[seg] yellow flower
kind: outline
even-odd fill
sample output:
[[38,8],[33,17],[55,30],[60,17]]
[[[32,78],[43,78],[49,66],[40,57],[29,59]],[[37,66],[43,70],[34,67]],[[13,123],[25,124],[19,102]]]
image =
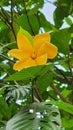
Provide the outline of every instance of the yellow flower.
[[44,33],[36,35],[33,39],[34,43],[34,44],[33,48],[29,40],[25,35],[21,34],[20,33],[17,37],[17,41],[18,49],[13,49],[9,51],[9,54],[18,59],[18,62],[15,63],[13,67],[14,70],[21,70],[21,69],[33,66],[39,65],[43,65],[47,63],[47,59],[50,58],[48,59],[53,59],[57,54],[57,52],[58,50],[56,46],[50,43],[50,37],[49,33]]

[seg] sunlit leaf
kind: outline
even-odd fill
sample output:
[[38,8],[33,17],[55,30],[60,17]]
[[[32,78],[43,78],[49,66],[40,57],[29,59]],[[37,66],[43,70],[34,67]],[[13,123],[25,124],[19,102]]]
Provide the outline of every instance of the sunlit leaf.
[[38,76],[42,75],[48,71],[48,70],[52,68],[53,64],[48,64],[50,65],[42,65],[33,67],[27,68],[15,73],[11,76],[8,78],[6,79],[10,81],[17,80],[28,79],[32,79]]

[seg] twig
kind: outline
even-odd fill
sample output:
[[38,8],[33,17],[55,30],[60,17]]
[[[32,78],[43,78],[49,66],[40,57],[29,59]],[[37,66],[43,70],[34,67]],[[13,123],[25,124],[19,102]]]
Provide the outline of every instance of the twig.
[[50,85],[50,86],[60,97],[63,101],[67,103],[72,104],[70,101],[65,98],[55,86],[52,82]]
[[68,64],[70,71],[71,74],[72,76],[73,79],[73,74],[71,65],[70,60],[70,53],[68,53]]
[[34,90],[37,97],[40,102],[44,101],[43,100],[41,95],[37,86],[37,82],[36,77],[33,82],[34,82],[33,85]]
[[[52,2],[48,0],[46,0],[46,1],[60,9],[60,10],[68,15],[71,15],[73,17],[70,10],[68,13],[61,5],[61,3],[60,1],[58,6],[58,4],[55,5],[54,3],[56,2]],[[72,1],[72,5],[73,7],[73,3]]]
[[0,13],[2,21],[11,29],[15,39],[16,41],[16,35],[12,24],[8,19],[7,15],[8,15],[5,10],[1,7],[1,9],[2,13]]
[[0,16],[2,20],[8,27],[9,28],[11,29],[10,24],[8,20],[3,14],[3,13],[0,12]]
[[69,84],[70,84],[70,80],[66,77],[62,71],[55,66],[55,67],[60,73],[68,83]]
[[11,24],[13,24],[13,0],[11,0]]
[[44,101],[43,100],[41,96],[37,87],[36,88],[36,85],[34,89],[37,96],[40,102]]
[[33,34],[34,36],[35,34],[32,28],[30,21],[28,14],[25,3],[25,1],[23,0],[23,3],[25,8],[25,12],[27,17],[28,23]]
[[15,63],[16,62],[12,60],[5,56],[6,55],[0,54],[0,58],[5,59],[11,62],[11,63]]

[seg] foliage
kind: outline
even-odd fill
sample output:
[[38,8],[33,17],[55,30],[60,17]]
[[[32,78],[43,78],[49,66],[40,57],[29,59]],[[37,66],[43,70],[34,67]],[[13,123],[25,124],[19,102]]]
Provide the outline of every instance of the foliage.
[[[55,0],[57,1],[53,2],[50,0],[14,0],[1,0],[0,3],[0,130],[36,130],[72,130],[73,128],[73,72],[73,21],[72,23],[73,17],[72,19],[73,13],[73,1],[71,0]],[[49,32],[51,36],[51,43],[52,43],[58,47],[58,54],[55,59],[50,60],[49,59],[47,64],[28,68],[24,69],[20,71],[16,72],[13,69],[13,65],[16,61],[16,59],[15,59],[8,54],[8,51],[14,48],[17,48],[16,39],[19,29],[21,30],[19,33],[23,32],[29,39],[32,45],[33,45],[33,41],[31,35],[34,37],[37,34],[44,32]],[[53,13],[54,24],[53,22],[53,24],[48,20],[50,19],[47,20],[45,15],[42,12],[43,6],[44,8],[45,3],[50,5],[50,7],[52,3],[53,7],[56,7]],[[67,24],[66,28],[63,24]]]

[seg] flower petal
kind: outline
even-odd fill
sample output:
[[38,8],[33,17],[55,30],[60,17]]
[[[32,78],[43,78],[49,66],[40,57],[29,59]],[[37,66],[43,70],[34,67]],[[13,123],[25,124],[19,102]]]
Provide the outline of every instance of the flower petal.
[[36,61],[37,65],[42,65],[47,63],[47,54],[43,54],[45,55],[42,55],[38,57],[37,57]]
[[9,54],[15,58],[19,59],[20,60],[26,60],[31,56],[27,53],[23,53],[25,52],[22,50],[17,49],[13,49],[9,51]]
[[41,33],[43,34],[38,34],[34,37],[33,41],[34,39],[34,48],[36,52],[37,52],[40,47],[45,41],[50,42],[50,34],[48,33]]
[[25,35],[18,35],[17,37],[17,41],[18,47],[20,50],[24,50],[26,52],[31,53],[32,49],[31,43],[30,42]]
[[26,61],[20,61],[14,64],[13,69],[16,70],[21,70],[21,69],[33,66],[37,65],[36,64],[35,60],[33,60],[30,58]]
[[47,57],[50,59],[52,59],[57,55],[58,49],[56,46],[50,43],[47,42],[43,44],[39,49],[37,55],[39,56],[43,54],[47,53]]

